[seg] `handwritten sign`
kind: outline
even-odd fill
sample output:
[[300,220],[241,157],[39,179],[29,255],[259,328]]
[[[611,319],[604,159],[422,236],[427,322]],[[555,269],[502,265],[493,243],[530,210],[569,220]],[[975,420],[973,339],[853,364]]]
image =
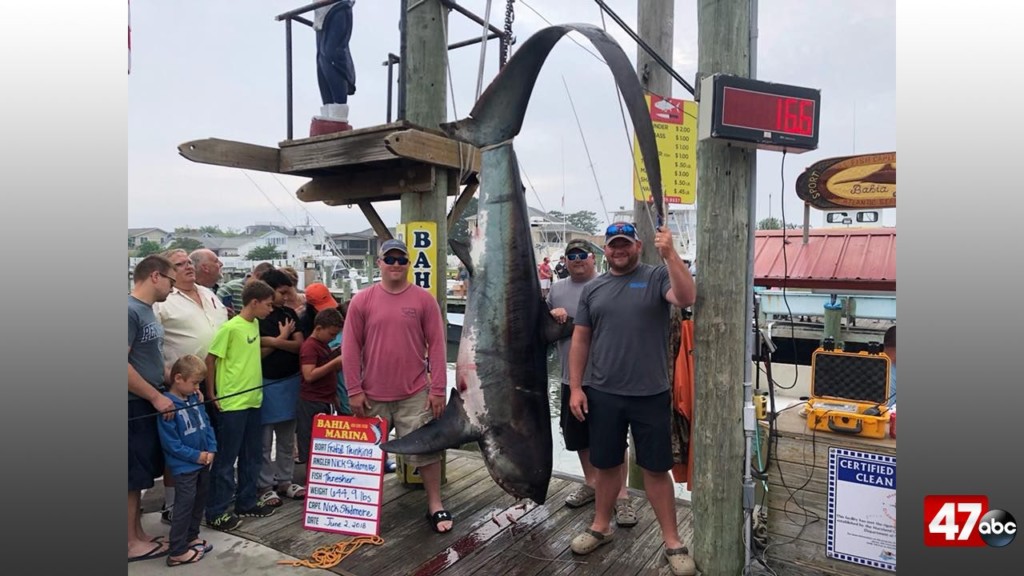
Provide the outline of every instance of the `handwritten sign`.
[[896,462],[893,456],[829,447],[827,544],[825,553],[829,557],[878,569],[896,571]]
[[387,422],[381,419],[319,414],[314,418],[307,478],[307,492],[303,524],[305,529],[356,535],[379,535],[379,521],[384,468],[384,454],[380,447],[387,429]]
[[[696,180],[697,102],[668,98],[648,93],[646,98],[656,138],[665,201],[670,204],[695,204]],[[651,202],[651,195],[646,171],[636,138],[634,136],[634,164],[636,171],[633,176],[635,200]]]

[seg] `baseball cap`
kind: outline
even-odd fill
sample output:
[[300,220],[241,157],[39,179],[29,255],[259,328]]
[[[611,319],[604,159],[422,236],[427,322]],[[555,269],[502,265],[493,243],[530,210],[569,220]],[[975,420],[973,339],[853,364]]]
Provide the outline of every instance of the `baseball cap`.
[[390,239],[383,242],[380,247],[378,253],[378,257],[383,257],[388,252],[392,250],[398,250],[407,256],[409,253],[406,245],[403,241],[396,239]]
[[328,288],[323,283],[313,283],[306,286],[305,291],[306,302],[314,307],[318,312],[330,308],[337,308],[338,304],[331,294]]
[[585,241],[581,239],[575,239],[568,242],[565,249],[566,254],[573,250],[580,250],[588,253],[592,253],[592,250],[589,244]]
[[605,238],[606,245],[616,238],[624,238],[634,243],[639,240],[635,224],[625,222],[614,222],[606,229]]

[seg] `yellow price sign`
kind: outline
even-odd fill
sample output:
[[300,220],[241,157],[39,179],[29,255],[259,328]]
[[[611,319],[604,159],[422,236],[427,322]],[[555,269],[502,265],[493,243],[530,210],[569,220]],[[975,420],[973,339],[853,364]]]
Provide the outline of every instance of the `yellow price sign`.
[[[696,185],[697,102],[663,97],[653,94],[646,94],[646,99],[656,137],[664,198],[668,204],[695,204]],[[651,202],[651,195],[646,171],[636,138],[634,137],[633,155],[634,159],[633,191],[636,200]]]

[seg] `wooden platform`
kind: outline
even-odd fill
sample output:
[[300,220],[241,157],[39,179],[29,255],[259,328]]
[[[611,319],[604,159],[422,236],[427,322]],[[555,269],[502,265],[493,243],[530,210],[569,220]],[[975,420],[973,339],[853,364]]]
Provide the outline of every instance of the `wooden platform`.
[[[578,480],[563,476],[552,479],[546,505],[539,506],[530,501],[517,501],[499,488],[489,476],[479,455],[473,452],[449,450],[447,464],[448,483],[441,490],[447,508],[456,517],[451,533],[435,534],[425,520],[426,500],[422,488],[402,486],[395,474],[389,474],[385,481],[381,529],[382,546],[364,545],[331,571],[342,575],[365,576],[409,574],[419,576],[493,575],[604,574],[611,576],[671,574],[662,555],[662,540],[653,512],[642,493],[633,494],[639,522],[635,527],[617,530],[614,542],[585,557],[575,556],[569,549],[570,540],[592,522],[593,505],[574,510],[564,505],[565,496],[579,485]],[[265,519],[248,518],[235,534],[298,558],[308,558],[315,549],[349,538],[343,535],[305,530],[301,523],[301,504],[289,501],[272,516]],[[677,506],[680,535],[686,544],[693,538],[689,503],[679,502]],[[297,575],[306,569],[295,568]]]
[[782,412],[777,420],[778,444],[774,446],[768,473],[768,547],[766,554],[773,568],[781,574],[805,575],[825,573],[842,576],[882,576],[891,572],[830,558],[826,554],[826,532],[828,520],[828,453],[831,446],[892,456],[896,456],[896,439],[876,439],[808,430],[806,420],[798,415],[799,407]]
[[304,185],[297,192],[299,199],[307,202],[320,201],[330,205],[352,204],[362,201],[379,201],[396,200],[404,193],[430,191],[434,183],[432,168],[456,169],[463,175],[463,182],[479,171],[480,154],[476,147],[447,138],[443,133],[402,121],[394,123],[280,142],[278,148],[214,138],[189,141],[178,146],[181,156],[194,162],[313,178],[311,182]]

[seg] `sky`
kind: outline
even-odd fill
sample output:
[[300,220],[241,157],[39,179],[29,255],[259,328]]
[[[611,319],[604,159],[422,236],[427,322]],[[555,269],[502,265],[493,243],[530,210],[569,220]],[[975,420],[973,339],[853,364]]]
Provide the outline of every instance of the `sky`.
[[[274,16],[309,3],[304,0],[247,0],[243,3],[202,0],[136,1],[131,3],[132,51],[129,77],[128,227],[216,226],[238,229],[257,222],[323,225],[331,233],[353,232],[370,227],[359,208],[300,202],[294,194],[305,178],[194,163],[178,155],[177,148],[183,142],[213,137],[275,147],[287,137],[285,25]],[[821,134],[817,151],[783,155],[774,151],[757,152],[757,218],[784,217],[788,224],[803,223],[803,206],[793,187],[798,176],[815,161],[837,156],[896,151],[895,0],[761,0],[758,14],[757,79],[821,89]],[[584,38],[565,38],[556,45],[539,75],[516,148],[527,181],[529,205],[546,210],[593,210],[603,222],[608,213],[632,203],[632,143],[624,128],[612,77],[606,66],[583,48],[596,52]],[[358,129],[387,122],[387,53],[399,53],[399,0],[356,0],[351,48],[357,71],[357,93],[349,98],[351,124]],[[601,10],[593,0],[516,0],[513,32],[519,44],[549,24],[581,22],[602,26]],[[294,137],[308,135],[309,120],[321,107],[316,80],[314,36],[312,29],[297,23],[293,30]],[[480,44],[451,51],[448,120],[465,117],[473,105],[479,69]],[[698,63],[697,0],[675,1],[672,66],[692,84]],[[450,43],[481,36],[481,27],[453,11],[447,24]],[[635,31],[637,0],[607,0],[607,4]],[[606,28],[635,63],[638,45],[607,16]],[[485,88],[498,72],[498,42],[488,42],[483,82]],[[399,202],[375,204],[386,224],[398,224]],[[503,28],[505,1],[492,2],[491,23]],[[487,0],[459,0],[462,5],[481,16]],[[673,83],[671,97],[693,99],[681,85]],[[883,225],[896,224],[896,209],[883,210]],[[812,208],[810,225],[821,225],[821,212]]]

